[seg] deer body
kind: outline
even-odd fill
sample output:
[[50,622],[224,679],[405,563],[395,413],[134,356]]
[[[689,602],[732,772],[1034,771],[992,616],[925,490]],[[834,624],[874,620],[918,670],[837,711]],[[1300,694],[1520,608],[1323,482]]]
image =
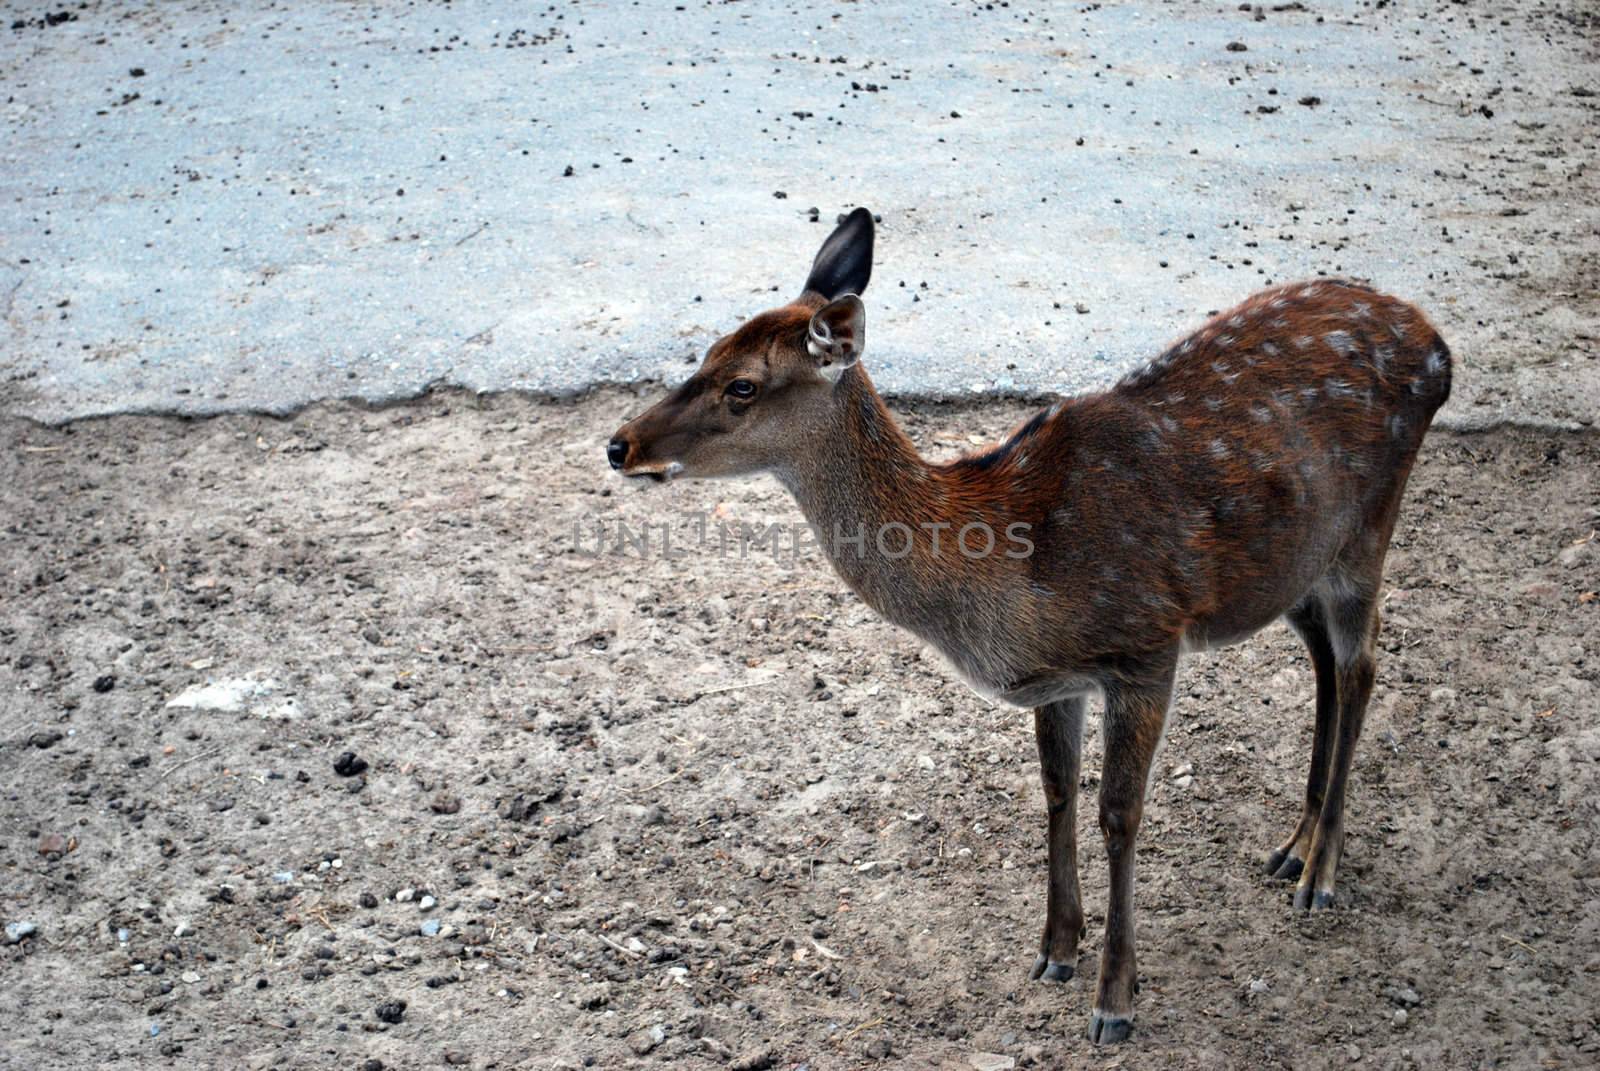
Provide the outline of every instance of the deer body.
[[1130,1030],[1135,977],[1132,914],[1133,851],[1150,764],[1163,730],[1179,654],[1242,639],[1282,616],[1305,638],[1317,676],[1316,733],[1304,807],[1297,828],[1268,859],[1271,872],[1297,881],[1296,907],[1328,907],[1342,843],[1344,787],[1371,687],[1380,572],[1406,479],[1430,419],[1449,394],[1451,358],[1437,332],[1414,307],[1350,282],[1320,281],[1271,289],[1222,314],[1106,392],[1069,399],[1043,410],[996,447],[942,464],[925,462],[891,417],[860,364],[865,314],[858,296],[871,272],[872,218],[859,209],[828,239],[798,302],[756,317],[713,347],[699,373],[659,405],[620,430],[610,449],[613,464],[634,476],[716,475],[769,470],[792,492],[839,575],[878,613],[932,644],[980,692],[1034,710],[1048,814],[1049,865],[1046,922],[1033,977],[1070,978],[1083,925],[1077,875],[1075,811],[1085,699],[1098,693],[1106,705],[1100,823],[1111,865],[1111,902],[1090,1035],[1097,1043],[1121,1040]]

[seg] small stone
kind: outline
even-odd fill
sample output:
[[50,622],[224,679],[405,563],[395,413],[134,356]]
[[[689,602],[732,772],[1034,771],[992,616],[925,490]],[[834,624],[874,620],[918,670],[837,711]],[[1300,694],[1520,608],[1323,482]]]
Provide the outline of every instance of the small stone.
[[422,922],[419,927],[419,932],[424,936],[432,937],[436,936],[440,933],[441,923],[439,919],[427,919]]
[[766,1071],[774,1065],[776,1058],[771,1049],[762,1047],[743,1051],[728,1064],[730,1071]]
[[1249,987],[1250,992],[1254,994],[1263,994],[1270,991],[1270,984],[1264,979],[1257,979],[1251,981]]
[[1397,985],[1388,987],[1384,991],[1384,996],[1393,1003],[1403,1008],[1419,1006],[1422,1002],[1422,997],[1417,991],[1410,987]]
[[375,1017],[384,1023],[397,1024],[403,1021],[408,1002],[401,1000],[391,1000],[379,1004],[374,1011]]
[[183,973],[180,977],[183,982],[187,984],[193,984],[197,983],[201,980],[201,976],[196,972],[190,971]]
[[639,1030],[629,1037],[630,1048],[638,1055],[642,1056],[648,1054],[665,1040],[666,1034],[665,1029],[662,1025],[658,1024],[646,1030]]
[[594,1010],[604,1007],[611,1000],[611,985],[603,982],[581,988],[575,996],[574,1001],[577,1007],[582,1010]]
[[1351,1062],[1356,1062],[1360,1060],[1362,1056],[1362,1051],[1358,1046],[1352,1043],[1346,1047],[1346,1054]]
[[1242,42],[1236,41],[1231,41],[1226,46],[1226,50],[1232,52],[1243,52],[1248,51],[1248,46]]
[[63,734],[55,730],[45,730],[32,733],[28,739],[28,743],[35,748],[43,750],[52,747],[63,738]]
[[462,804],[461,798],[441,792],[434,797],[430,803],[430,808],[434,813],[444,815],[453,815],[460,811]]
[[37,933],[37,927],[35,923],[28,921],[16,921],[7,924],[4,928],[6,943],[11,944],[18,944]]
[[360,758],[353,752],[348,751],[341,754],[335,761],[333,765],[334,772],[340,776],[350,777],[358,775],[369,769],[366,760]]
[[1393,1024],[1397,1027],[1404,1027],[1409,1019],[1408,1012],[1403,1008],[1395,1010],[1392,1017]]
[[173,937],[182,938],[187,936],[191,936],[194,932],[192,925],[186,920],[181,920],[174,929]]
[[865,1054],[868,1058],[881,1060],[889,1057],[892,1053],[892,1043],[888,1038],[880,1036],[869,1040],[865,1047]]
[[436,906],[437,902],[436,898],[431,895],[424,894],[418,901],[419,910],[426,912]]
[[373,909],[377,907],[379,903],[378,899],[371,891],[361,892],[358,903],[363,909]]
[[394,893],[394,900],[397,902],[409,902],[415,897],[415,890],[411,888],[404,888]]
[[1182,789],[1186,789],[1192,786],[1195,778],[1191,775],[1184,775],[1177,778],[1173,781],[1174,786]]
[[108,674],[97,677],[92,684],[93,689],[96,693],[103,694],[108,693],[114,689],[116,682],[116,676]]
[[1008,1055],[983,1052],[970,1053],[967,1058],[968,1064],[976,1071],[1009,1071],[1017,1065],[1014,1058]]
[[445,1064],[453,1066],[460,1066],[470,1063],[470,1055],[458,1050],[446,1050],[443,1057]]
[[38,853],[42,855],[63,854],[68,850],[69,843],[66,837],[58,833],[47,833],[40,837],[37,846]]

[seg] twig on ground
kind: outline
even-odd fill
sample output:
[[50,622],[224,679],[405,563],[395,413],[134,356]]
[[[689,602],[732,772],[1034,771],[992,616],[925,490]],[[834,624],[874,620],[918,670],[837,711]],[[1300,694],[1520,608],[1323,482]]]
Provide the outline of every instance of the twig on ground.
[[595,931],[591,931],[601,940],[614,949],[626,955],[636,957],[642,956],[644,954],[628,948],[602,933]]
[[164,780],[178,769],[202,759],[214,756],[225,749],[222,745],[207,751],[197,754],[168,767],[162,774],[160,780]]

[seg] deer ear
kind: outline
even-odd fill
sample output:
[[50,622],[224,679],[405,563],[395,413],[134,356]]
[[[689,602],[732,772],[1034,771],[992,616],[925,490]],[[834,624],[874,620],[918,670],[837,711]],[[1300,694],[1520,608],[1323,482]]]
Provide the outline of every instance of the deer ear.
[[859,294],[864,292],[871,275],[874,238],[873,214],[865,208],[857,208],[848,215],[823,244],[815,259],[804,287],[804,292],[815,294],[829,301],[846,294]]
[[839,374],[859,361],[864,345],[865,310],[862,301],[853,294],[846,294],[818,310],[811,319],[808,330],[807,348],[819,371],[824,377],[836,382]]

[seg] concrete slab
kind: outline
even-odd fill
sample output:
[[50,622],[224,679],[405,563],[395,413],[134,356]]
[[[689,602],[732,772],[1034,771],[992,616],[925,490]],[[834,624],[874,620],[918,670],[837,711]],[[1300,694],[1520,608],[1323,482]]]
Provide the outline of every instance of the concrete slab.
[[1449,421],[1590,423],[1600,410],[1596,30],[1593,18],[1545,4],[1294,4],[1242,12],[1230,4],[1038,5],[991,3],[489,3],[440,5],[82,4],[62,23],[11,4],[0,37],[4,115],[0,378],[3,409],[51,421],[118,411],[288,410],[333,395],[385,401],[437,385],[567,392],[599,382],[679,377],[715,335],[795,290],[836,213],[866,203],[882,216],[867,362],[882,389],[907,395],[1074,391],[1105,383],[1205,316],[1271,281],[1329,273],[1359,275],[1425,306],[1463,362]]

